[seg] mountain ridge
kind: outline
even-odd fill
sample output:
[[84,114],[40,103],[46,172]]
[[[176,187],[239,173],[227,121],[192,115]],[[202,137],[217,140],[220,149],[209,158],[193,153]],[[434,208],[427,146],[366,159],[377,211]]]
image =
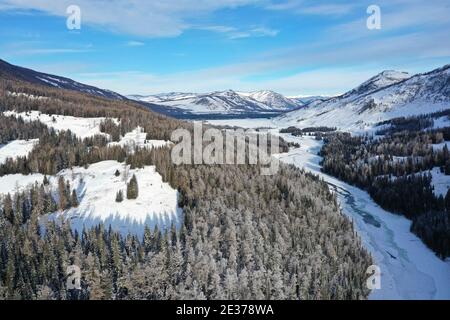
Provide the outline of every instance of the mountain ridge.
[[[292,125],[301,126],[324,126],[337,127],[341,129],[363,130],[372,126],[379,122],[397,117],[411,116],[436,112],[450,108],[450,64],[430,71],[410,76],[406,73],[389,70],[384,71],[364,82],[359,86],[341,95],[319,103],[279,116],[276,120]],[[395,73],[397,77],[388,81],[377,81],[390,73]]]
[[151,95],[129,95],[127,98],[143,102],[152,103],[168,107],[175,108],[183,112],[201,115],[209,113],[225,114],[262,113],[280,113],[296,109],[302,105],[293,100],[287,98],[282,95],[270,90],[265,90],[250,92],[239,92],[229,89],[222,91],[217,91],[206,93],[190,93],[174,92]]
[[72,90],[82,92],[101,97],[118,100],[127,100],[127,98],[115,92],[106,89],[102,89],[89,85],[78,82],[69,78],[41,72],[11,64],[1,59],[0,60],[0,76],[12,77],[24,81],[51,87]]

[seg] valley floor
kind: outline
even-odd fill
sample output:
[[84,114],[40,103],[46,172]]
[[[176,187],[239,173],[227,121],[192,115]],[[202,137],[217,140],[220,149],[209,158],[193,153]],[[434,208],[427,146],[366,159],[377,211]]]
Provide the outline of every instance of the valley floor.
[[[373,201],[368,193],[321,172],[320,162],[321,158],[317,155],[322,145],[321,141],[316,140],[312,137],[295,137],[287,134],[282,136],[286,141],[299,143],[301,148],[296,148],[285,154],[278,155],[279,159],[285,163],[289,163],[318,175],[327,182],[332,190],[337,194],[338,200],[345,214],[354,222],[357,232],[361,236],[364,246],[370,251],[381,271],[381,289],[372,291],[368,299],[450,299],[450,260],[444,261],[440,259],[416,236],[410,232],[411,221],[402,216],[393,214],[384,210]],[[227,124],[245,127],[275,127],[270,120],[256,122],[252,120],[236,120]],[[209,121],[215,124],[225,125],[225,121]]]
[[279,156],[283,162],[290,163],[319,175],[328,183],[337,196],[344,213],[354,222],[357,231],[361,237],[365,246],[372,254],[376,263],[381,269],[381,289],[372,291],[369,299],[450,299],[450,261],[442,261],[416,236],[410,232],[411,221],[400,215],[395,215],[384,210],[373,201],[367,192],[349,185],[321,172],[319,163],[321,158],[317,154],[321,147],[321,142],[311,137],[293,137],[283,136],[286,140],[300,143],[301,147]]

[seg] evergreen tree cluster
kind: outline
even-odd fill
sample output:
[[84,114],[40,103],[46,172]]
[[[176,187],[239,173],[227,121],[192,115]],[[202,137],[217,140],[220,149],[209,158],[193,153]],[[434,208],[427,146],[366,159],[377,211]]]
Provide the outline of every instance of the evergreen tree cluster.
[[127,183],[127,199],[137,199],[139,192],[138,184],[136,176],[135,177],[134,173],[129,183]]

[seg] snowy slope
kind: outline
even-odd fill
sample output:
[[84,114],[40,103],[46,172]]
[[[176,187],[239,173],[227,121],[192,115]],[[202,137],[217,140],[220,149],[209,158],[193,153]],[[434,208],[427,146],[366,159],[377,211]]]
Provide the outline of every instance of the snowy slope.
[[[104,222],[106,229],[110,225],[115,230],[119,231],[123,234],[132,233],[142,236],[146,225],[152,228],[157,225],[161,228],[170,227],[171,223],[178,225],[181,220],[181,210],[178,206],[177,198],[178,192],[162,181],[162,177],[156,172],[154,166],[148,166],[141,169],[131,169],[127,166],[114,161],[105,161],[90,165],[88,169],[76,168],[61,171],[58,175],[70,181],[71,187],[76,189],[80,203],[78,208],[73,208],[66,211],[53,214],[50,218],[61,218],[70,219],[73,229],[81,230],[83,226],[90,227]],[[134,173],[137,178],[139,189],[139,197],[134,200],[125,199],[120,203],[115,202],[116,193],[121,189],[126,196],[126,182],[130,180]],[[114,174],[117,169],[121,174],[118,178]]]
[[432,181],[431,183],[434,188],[434,194],[437,196],[441,196],[445,197],[450,187],[450,176],[446,175],[442,172],[441,172],[440,168],[436,167],[431,170],[427,171],[430,173],[432,177]]
[[[12,116],[21,117],[25,121],[39,121],[48,126],[49,127],[53,128],[57,131],[68,130],[70,129],[75,135],[82,139],[96,135],[107,135],[100,132],[100,123],[106,119],[101,117],[95,118],[85,118],[68,116],[43,114],[38,111],[32,111],[19,113],[12,111],[7,111],[3,113],[7,116]],[[116,121],[116,119],[112,119]]]
[[111,142],[107,144],[111,146],[116,146],[127,147],[131,150],[135,150],[135,147],[142,148],[147,148],[147,149],[163,147],[171,144],[171,141],[157,140],[147,140],[145,131],[141,127],[137,127],[136,129],[130,132],[125,134],[125,136],[121,137],[121,140],[117,142]]
[[44,175],[40,174],[23,175],[21,174],[10,174],[8,175],[0,176],[0,199],[4,195],[9,193],[11,194],[15,193],[19,191],[23,191],[27,188],[35,183],[35,182],[42,183],[44,179]]
[[302,104],[294,100],[292,100],[280,94],[273,91],[267,90],[258,91],[247,93],[241,92],[237,93],[242,96],[264,104],[273,110],[288,111],[302,106]]
[[2,164],[9,158],[13,158],[27,156],[31,152],[33,148],[39,141],[39,139],[32,139],[28,140],[15,140],[8,143],[4,145],[0,145],[0,164]]
[[[112,161],[104,161],[90,165],[88,168],[77,167],[61,171],[55,176],[49,177],[50,185],[55,200],[57,200],[57,194],[58,177],[62,176],[65,180],[70,182],[71,188],[76,190],[80,206],[61,212],[53,213],[46,218],[53,219],[63,218],[70,220],[73,228],[79,231],[83,229],[83,226],[89,227],[104,223],[107,229],[110,225],[115,230],[119,231],[124,235],[131,233],[141,236],[146,225],[152,228],[156,225],[161,228],[168,227],[173,223],[179,226],[182,212],[178,205],[178,192],[162,181],[162,177],[156,172],[154,166],[147,166],[141,169],[130,169],[127,165]],[[26,175],[15,174],[0,177],[0,196],[22,190],[35,182],[42,183],[45,176],[40,174]],[[126,200],[126,184],[131,178],[134,173],[138,179],[139,195],[136,200]],[[120,203],[115,202],[116,193],[122,189],[124,193],[124,200]],[[116,169],[120,172],[120,177],[115,176]]]
[[310,96],[299,95],[295,96],[288,96],[287,98],[294,101],[301,106],[306,107],[304,106],[315,105],[322,102],[323,102],[333,97],[329,96]]
[[277,122],[282,126],[293,125],[298,127],[317,126],[324,126],[337,127],[342,130],[359,131],[368,129],[378,122],[398,117],[432,113],[450,108],[450,65],[443,67],[424,74],[420,74],[410,77],[406,73],[390,71],[385,71],[363,83],[363,84],[341,96],[330,99],[321,103],[288,113],[277,118]]
[[210,113],[229,114],[256,113],[281,112],[291,110],[298,107],[298,103],[272,91],[259,91],[250,93],[236,92],[232,90],[227,90],[203,94],[189,93],[172,93],[146,96],[134,95],[128,96],[128,98],[140,101],[152,103],[168,107],[180,109],[195,114],[206,114]]

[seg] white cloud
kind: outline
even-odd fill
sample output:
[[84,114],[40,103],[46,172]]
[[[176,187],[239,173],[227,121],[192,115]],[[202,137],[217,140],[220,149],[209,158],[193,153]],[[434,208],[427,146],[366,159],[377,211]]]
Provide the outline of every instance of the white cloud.
[[144,46],[146,44],[143,42],[137,41],[131,40],[133,41],[129,41],[125,44],[127,45],[125,46],[134,47]]
[[[147,37],[164,37],[177,36],[190,27],[191,21],[220,9],[231,8],[258,3],[265,0],[198,0],[194,2],[187,0],[117,0],[113,2],[106,0],[79,0],[75,3],[81,8],[82,23],[102,27],[114,32],[122,33]],[[66,10],[68,6],[74,4],[73,0],[3,0],[0,10],[23,9],[33,9],[42,11],[52,15],[66,16]]]
[[286,11],[297,14],[310,15],[337,15],[337,16],[346,14],[352,11],[357,5],[354,3],[343,3],[341,2],[333,3],[330,1],[326,1],[325,3],[318,1],[292,0],[289,0],[284,2],[272,3],[266,6],[267,10]]
[[254,37],[275,37],[280,31],[270,28],[261,26],[255,26],[245,29],[244,28],[240,29],[235,27],[218,25],[214,25],[212,26],[208,26],[196,27],[196,29],[226,34],[229,39],[238,39]]
[[[262,89],[271,89],[287,95],[308,94],[333,94],[345,92],[377,73],[385,69],[396,69],[413,64],[420,66],[414,69],[408,68],[404,71],[426,71],[423,67],[423,61],[441,59],[450,56],[450,42],[446,42],[448,35],[445,31],[431,35],[424,33],[420,33],[370,40],[362,46],[360,42],[350,43],[342,42],[329,47],[326,42],[309,43],[305,45],[278,52],[267,53],[263,55],[255,56],[249,61],[193,71],[164,74],[155,74],[135,71],[100,74],[79,74],[75,76],[77,80],[105,88],[114,90],[124,94],[148,94],[173,91],[204,92],[228,89],[247,91]],[[313,71],[299,72],[285,76],[273,77],[274,72],[283,71],[289,71],[314,66]],[[349,65],[358,65],[358,68],[350,68]],[[389,60],[380,59],[380,57],[389,57]]]

